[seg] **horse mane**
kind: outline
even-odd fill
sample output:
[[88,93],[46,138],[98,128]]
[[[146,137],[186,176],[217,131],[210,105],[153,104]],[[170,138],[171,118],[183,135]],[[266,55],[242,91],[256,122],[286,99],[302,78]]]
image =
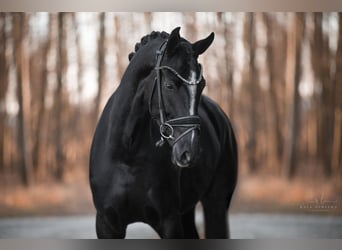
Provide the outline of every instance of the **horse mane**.
[[159,38],[165,39],[169,37],[169,35],[167,32],[163,31],[162,32],[156,31],[152,31],[151,33],[142,37],[140,41],[135,44],[135,47],[134,52],[131,52],[128,57],[130,62],[132,58],[133,58],[135,54],[138,50],[149,42],[150,41]]

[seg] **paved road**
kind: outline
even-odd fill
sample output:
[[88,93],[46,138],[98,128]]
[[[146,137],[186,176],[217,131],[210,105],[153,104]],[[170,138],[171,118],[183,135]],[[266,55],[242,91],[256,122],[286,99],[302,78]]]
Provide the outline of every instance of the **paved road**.
[[[256,214],[232,214],[230,218],[231,238],[260,238],[264,239],[279,238],[342,238],[342,217],[306,215]],[[94,226],[95,220],[93,216],[64,216],[62,217],[24,218],[12,218],[0,219],[0,238],[39,238],[62,239],[69,238],[73,239],[86,238],[96,238]],[[157,234],[147,225],[142,223],[137,223],[129,225],[126,238],[158,238]],[[196,216],[196,222],[199,227],[200,234],[203,235],[203,231],[202,227],[203,221],[201,216]]]

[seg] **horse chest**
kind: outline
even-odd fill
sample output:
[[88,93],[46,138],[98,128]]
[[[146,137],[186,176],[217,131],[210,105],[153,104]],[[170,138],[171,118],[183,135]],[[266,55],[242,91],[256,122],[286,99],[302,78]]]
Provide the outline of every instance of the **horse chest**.
[[161,199],[168,200],[171,204],[176,197],[177,187],[167,171],[156,171],[155,169],[146,167],[144,165],[136,166],[128,166],[122,163],[117,163],[113,165],[115,169],[111,174],[110,183],[107,187],[107,195],[104,201],[107,207],[109,206],[118,209],[126,211],[134,211],[135,214],[143,214],[146,207],[153,208],[158,208]]

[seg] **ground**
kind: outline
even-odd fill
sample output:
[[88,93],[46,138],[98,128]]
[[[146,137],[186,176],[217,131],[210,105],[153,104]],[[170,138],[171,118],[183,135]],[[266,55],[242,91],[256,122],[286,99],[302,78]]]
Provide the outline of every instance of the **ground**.
[[[245,175],[240,177],[238,185],[232,203],[230,213],[284,213],[299,214],[342,215],[342,207],[341,203],[342,197],[342,185],[338,180],[310,179],[299,178],[291,181],[282,178],[266,175],[261,175],[255,176]],[[92,215],[95,211],[93,205],[89,184],[85,173],[79,174],[67,175],[63,183],[47,182],[32,186],[28,188],[18,185],[4,185],[0,186],[1,190],[0,203],[0,217],[27,216],[68,215]]]
[[[255,213],[251,214],[241,213],[232,213],[229,218],[231,238],[236,239],[297,239],[324,238],[337,239],[342,238],[342,217],[330,216],[282,214],[263,214]],[[96,238],[95,227],[95,217],[90,215],[86,216],[81,216],[73,215],[71,216],[28,217],[22,218],[4,218],[0,219],[0,238],[10,238],[39,239],[43,238],[54,239],[69,239]],[[142,223],[135,223],[128,226],[126,238],[131,239],[155,239],[159,238],[155,231],[147,225]],[[196,222],[200,237],[204,239],[203,217],[199,208],[196,215]]]
[[[243,175],[239,177],[239,182],[232,203],[229,220],[232,238],[341,238],[342,234],[341,183],[337,180],[312,179],[299,178],[291,181],[281,178],[268,175],[261,175],[255,176]],[[16,185],[9,181],[0,182],[1,193],[0,198],[0,238],[95,238],[95,212],[86,173],[82,172],[77,174],[69,174],[62,183],[46,182],[28,187]],[[127,238],[158,238],[157,234],[146,224],[136,223],[128,226]],[[204,238],[203,219],[201,206],[197,205],[196,222],[201,238]]]

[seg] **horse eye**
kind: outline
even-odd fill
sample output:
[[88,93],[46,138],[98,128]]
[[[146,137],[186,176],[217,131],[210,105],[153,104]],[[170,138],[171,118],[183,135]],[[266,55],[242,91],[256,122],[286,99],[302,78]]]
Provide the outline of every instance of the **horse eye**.
[[172,83],[168,82],[165,84],[166,88],[171,90],[175,88],[174,87]]

